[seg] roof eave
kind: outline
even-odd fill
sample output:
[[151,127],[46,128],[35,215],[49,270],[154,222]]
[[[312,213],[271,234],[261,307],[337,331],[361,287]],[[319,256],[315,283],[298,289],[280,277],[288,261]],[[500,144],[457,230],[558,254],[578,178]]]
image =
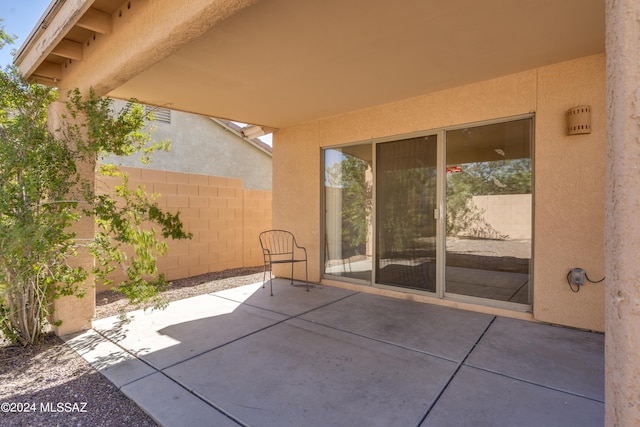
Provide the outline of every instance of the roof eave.
[[77,0],[73,1],[59,0],[54,0],[48,7],[24,43],[18,50],[14,58],[14,63],[22,75],[28,79],[37,79],[42,78],[56,80],[56,64],[51,64],[50,72],[43,76],[33,75],[36,71],[45,61],[47,57],[70,30],[93,4],[93,0]]

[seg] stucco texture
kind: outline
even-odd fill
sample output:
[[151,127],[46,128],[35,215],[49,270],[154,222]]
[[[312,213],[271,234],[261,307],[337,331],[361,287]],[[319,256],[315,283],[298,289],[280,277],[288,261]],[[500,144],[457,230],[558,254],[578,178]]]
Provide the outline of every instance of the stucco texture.
[[[136,156],[118,157],[120,156],[110,156],[101,161],[123,166],[234,178],[242,179],[244,189],[249,189],[270,191],[272,183],[272,171],[271,156],[206,116],[170,110],[170,123],[159,121],[152,122],[151,135],[154,141],[168,141],[172,144],[169,152],[161,151],[154,152],[150,165],[142,165]],[[118,110],[127,104],[121,101],[115,101],[113,106]]]
[[[90,275],[83,285],[84,297],[80,298],[73,296],[63,296],[53,301],[52,323],[61,322],[58,326],[54,326],[55,334],[62,335],[91,328],[91,321],[95,312],[95,297],[94,278]],[[84,217],[72,226],[72,230],[81,241],[93,238],[95,221],[91,218]],[[61,124],[61,117],[68,112],[65,103],[59,101],[51,104],[48,111],[48,124],[51,129],[59,129]],[[88,271],[94,262],[93,258],[86,247],[79,247],[77,256],[70,259],[70,263],[75,266],[84,266]],[[77,162],[78,172],[84,180],[93,186],[95,175],[93,162]]]
[[[300,244],[307,246],[310,258],[309,270],[310,280],[319,281],[321,270],[321,148],[457,125],[535,113],[534,172],[534,226],[533,315],[538,320],[592,330],[603,331],[604,325],[603,284],[587,284],[577,293],[571,292],[565,277],[570,268],[583,267],[592,278],[600,278],[603,273],[603,253],[605,141],[605,55],[597,55],[426,95],[283,129],[274,135],[273,212],[273,227],[293,230]],[[568,137],[566,127],[566,110],[582,104],[592,105],[592,134]]]
[[606,362],[605,397],[605,422],[607,426],[640,426],[640,300],[640,265],[638,261],[640,250],[640,222],[637,215],[640,210],[640,176],[639,171],[640,143],[640,53],[637,42],[640,38],[640,3],[635,0],[607,0],[607,10],[607,128],[608,134],[607,167],[606,256],[607,272],[605,358]]

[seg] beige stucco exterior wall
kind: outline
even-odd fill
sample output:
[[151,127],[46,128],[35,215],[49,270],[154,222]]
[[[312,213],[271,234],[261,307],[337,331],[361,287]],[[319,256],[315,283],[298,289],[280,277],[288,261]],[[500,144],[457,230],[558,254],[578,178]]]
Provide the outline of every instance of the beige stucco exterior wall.
[[[63,296],[54,300],[53,305],[52,322],[62,321],[60,325],[53,328],[57,335],[63,335],[91,328],[91,321],[95,313],[95,297],[94,278],[90,275],[84,284],[84,297],[80,298],[73,296]],[[94,218],[81,217],[79,221],[72,226],[79,243],[77,250],[77,256],[69,260],[75,265],[82,266],[90,271],[94,263],[93,257],[83,244],[88,239],[92,239],[94,235]],[[62,115],[68,114],[65,103],[60,100],[51,104],[48,111],[48,124],[51,129],[57,129],[61,126]],[[90,162],[78,162],[77,165],[79,174],[92,185],[94,184],[94,164]]]
[[[536,132],[535,170],[536,174],[534,273],[534,315],[544,321],[604,331],[604,283],[584,285],[578,293],[572,293],[566,285],[566,275],[569,268],[582,267],[594,281],[604,277],[604,223],[606,144],[605,55],[550,66],[540,70]],[[592,133],[588,135],[566,136],[562,115],[569,108],[582,104],[592,105]]]
[[[603,262],[605,115],[605,55],[598,55],[397,102],[280,130],[274,135],[273,168],[273,227],[291,229],[300,243],[308,247],[310,280],[320,280],[321,238],[321,148],[336,145],[530,113],[536,112],[535,144],[534,291],[534,317],[539,320],[582,328],[603,331],[604,325],[603,284],[585,285],[579,293],[572,293],[566,282],[566,274],[571,267],[584,267],[592,278],[599,278],[603,273]],[[592,105],[593,131],[590,135],[567,137],[565,127],[565,111],[579,104]]]
[[640,38],[640,3],[636,0],[606,0],[607,56],[607,173],[606,192],[607,196],[605,229],[606,235],[606,265],[607,271],[605,351],[605,426],[640,426],[640,327],[640,264],[638,258],[640,251],[640,177],[639,170],[640,148],[640,52],[637,42]]
[[[169,281],[232,268],[247,267],[262,265],[262,255],[257,235],[262,231],[271,228],[271,191],[244,189],[242,179],[127,167],[119,168],[129,175],[130,186],[143,185],[148,193],[159,193],[158,203],[161,208],[172,213],[179,212],[186,230],[193,234],[192,240],[167,241],[169,249],[167,255],[158,258],[158,269]],[[99,176],[97,180],[98,191],[105,191],[120,183],[119,179]],[[115,283],[124,277],[124,273],[120,272],[112,276]],[[105,290],[99,286],[98,291]]]

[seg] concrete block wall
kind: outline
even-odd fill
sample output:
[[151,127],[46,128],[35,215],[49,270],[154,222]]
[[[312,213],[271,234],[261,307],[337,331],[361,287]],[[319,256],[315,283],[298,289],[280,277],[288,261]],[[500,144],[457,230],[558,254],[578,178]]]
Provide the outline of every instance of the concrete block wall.
[[[248,267],[262,265],[262,259],[258,236],[261,231],[271,228],[272,218],[272,202],[271,191],[243,189],[243,179],[127,167],[120,167],[120,170],[128,174],[131,189],[139,184],[144,186],[148,193],[155,193],[160,195],[157,201],[160,208],[172,213],[179,211],[181,219],[187,231],[193,234],[192,240],[168,241],[169,250],[166,256],[158,258],[158,269],[170,280],[184,278],[231,268]],[[97,191],[105,191],[122,182],[119,178],[97,176],[96,181]],[[122,272],[114,272],[113,278],[116,283],[125,276]],[[99,286],[96,291],[104,290]]]

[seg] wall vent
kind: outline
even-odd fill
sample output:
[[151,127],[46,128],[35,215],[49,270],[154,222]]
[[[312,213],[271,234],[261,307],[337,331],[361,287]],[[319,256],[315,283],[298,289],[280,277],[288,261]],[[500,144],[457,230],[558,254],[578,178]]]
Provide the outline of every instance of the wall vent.
[[153,113],[155,120],[159,122],[171,124],[171,110],[169,109],[162,108],[149,106],[145,106],[145,113]]

